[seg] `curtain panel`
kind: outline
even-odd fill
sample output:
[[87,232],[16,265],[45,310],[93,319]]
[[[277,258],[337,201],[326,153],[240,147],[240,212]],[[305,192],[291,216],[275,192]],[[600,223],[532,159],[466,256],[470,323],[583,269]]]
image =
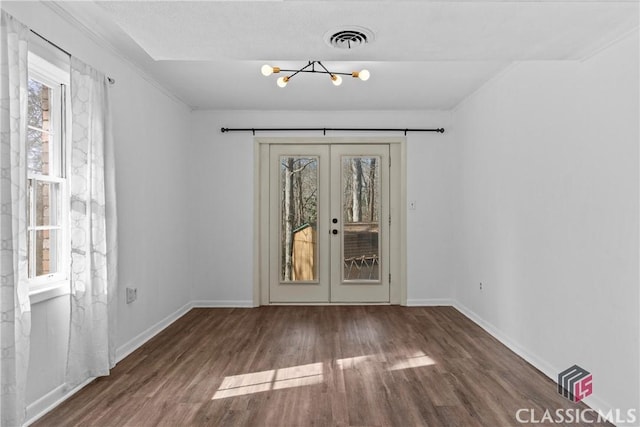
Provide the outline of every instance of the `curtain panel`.
[[26,178],[27,84],[28,77],[27,60],[29,30],[2,10],[1,15],[0,46],[0,230],[0,320],[0,422],[3,427],[21,426],[24,422],[26,405],[25,400],[26,380],[29,356],[30,318],[30,307],[27,277],[28,273],[26,207]]
[[115,348],[113,335],[115,330],[115,297],[117,284],[117,266],[115,182],[111,117],[108,99],[108,83],[105,76],[75,58],[71,58],[71,108],[72,112],[71,155],[69,178],[69,192],[71,200],[70,218],[71,250],[71,321],[66,376],[67,385],[73,387],[92,377],[107,375],[115,363]]

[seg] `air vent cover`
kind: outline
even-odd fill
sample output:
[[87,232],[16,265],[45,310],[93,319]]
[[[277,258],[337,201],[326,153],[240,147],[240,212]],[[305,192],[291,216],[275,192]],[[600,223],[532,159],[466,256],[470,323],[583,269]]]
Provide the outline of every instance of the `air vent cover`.
[[325,36],[325,41],[330,46],[341,49],[353,49],[364,46],[364,45],[373,41],[373,34],[371,30],[362,27],[350,26],[352,27],[336,29],[328,32]]

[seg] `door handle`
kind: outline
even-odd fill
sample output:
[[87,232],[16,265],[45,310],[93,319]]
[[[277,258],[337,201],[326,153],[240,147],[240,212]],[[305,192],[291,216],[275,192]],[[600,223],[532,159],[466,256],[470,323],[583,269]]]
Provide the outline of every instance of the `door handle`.
[[338,230],[336,229],[334,229],[330,232],[335,235],[339,234],[338,233]]

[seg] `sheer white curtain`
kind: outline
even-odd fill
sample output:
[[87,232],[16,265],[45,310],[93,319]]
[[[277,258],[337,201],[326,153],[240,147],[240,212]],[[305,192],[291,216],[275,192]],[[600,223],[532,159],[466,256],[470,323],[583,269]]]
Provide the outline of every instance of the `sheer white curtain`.
[[67,361],[66,381],[69,386],[75,386],[91,377],[107,375],[115,363],[115,349],[113,335],[115,328],[115,297],[117,282],[117,266],[115,184],[110,110],[108,100],[108,83],[105,76],[75,58],[71,58],[71,107],[72,111],[71,156],[69,179],[71,203],[71,318],[69,350]]
[[2,10],[1,14],[0,71],[0,167],[0,278],[1,282],[0,299],[0,366],[0,420],[2,426],[21,426],[24,420],[26,406],[25,399],[26,376],[29,356],[30,308],[27,279],[26,190],[27,78],[28,29]]

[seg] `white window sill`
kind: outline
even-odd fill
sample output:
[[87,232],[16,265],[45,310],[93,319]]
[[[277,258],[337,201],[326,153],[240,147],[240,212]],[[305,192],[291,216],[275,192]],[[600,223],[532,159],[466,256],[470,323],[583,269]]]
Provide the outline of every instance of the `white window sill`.
[[70,288],[68,279],[63,281],[54,282],[44,285],[40,285],[36,287],[31,288],[29,295],[31,305],[43,302],[53,298],[70,294]]

